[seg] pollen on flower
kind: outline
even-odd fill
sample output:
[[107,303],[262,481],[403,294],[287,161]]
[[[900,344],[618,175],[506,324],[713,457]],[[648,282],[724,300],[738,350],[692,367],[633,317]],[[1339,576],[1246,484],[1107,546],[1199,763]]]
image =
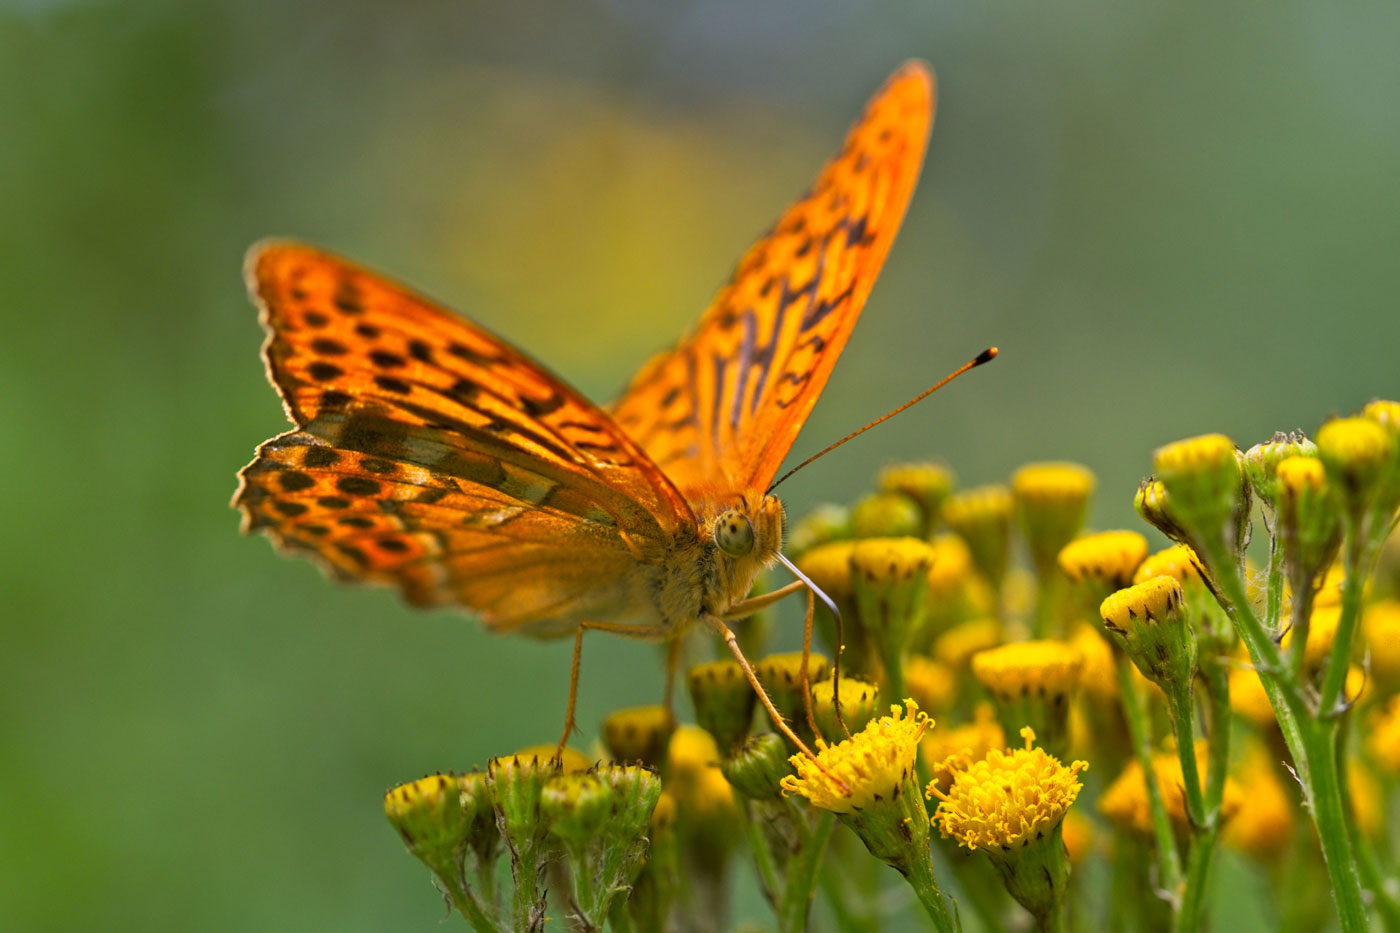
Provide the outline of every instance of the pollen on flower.
[[891,706],[891,715],[877,718],[849,739],[831,746],[819,738],[816,763],[801,754],[789,758],[797,773],[783,778],[781,785],[785,794],[805,796],[814,806],[840,814],[856,812],[896,796],[913,771],[919,741],[932,722],[913,700],[906,699],[904,707]]
[[1068,577],[1076,582],[1091,581],[1101,583],[1115,589],[1128,585],[1132,581],[1134,572],[1148,555],[1147,539],[1137,532],[1121,530],[1101,532],[1076,539],[1063,547],[1058,556],[1059,566]]
[[935,781],[943,790],[951,786],[957,765],[983,758],[992,750],[1003,748],[1006,744],[1005,733],[990,703],[983,702],[976,708],[973,721],[956,726],[930,729],[922,740],[920,752]]
[[973,850],[1024,846],[1052,831],[1062,821],[1069,806],[1075,801],[1082,786],[1077,777],[1089,765],[1081,759],[1068,767],[1042,749],[1033,747],[1034,731],[1026,727],[1020,731],[1026,746],[1022,749],[992,750],[983,758],[956,772],[950,789],[945,793],[934,783],[929,785],[928,796],[941,800],[933,820],[945,838],[954,838],[959,844]]
[[1141,583],[1157,576],[1167,576],[1172,577],[1183,583],[1201,582],[1200,562],[1192,548],[1183,544],[1178,544],[1150,555],[1139,565],[1131,582]]
[[978,653],[972,657],[972,672],[988,690],[999,697],[1010,698],[1025,694],[1052,696],[1067,694],[1077,685],[1085,661],[1080,651],[1067,643],[1047,640],[1010,643]]

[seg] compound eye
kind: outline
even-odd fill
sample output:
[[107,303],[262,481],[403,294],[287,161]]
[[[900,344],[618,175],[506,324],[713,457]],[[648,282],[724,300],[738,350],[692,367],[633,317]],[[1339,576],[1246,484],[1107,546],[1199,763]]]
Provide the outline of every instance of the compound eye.
[[728,510],[720,515],[715,521],[714,534],[716,543],[723,552],[732,557],[744,557],[752,551],[754,543],[754,534],[752,525],[747,516],[736,510]]

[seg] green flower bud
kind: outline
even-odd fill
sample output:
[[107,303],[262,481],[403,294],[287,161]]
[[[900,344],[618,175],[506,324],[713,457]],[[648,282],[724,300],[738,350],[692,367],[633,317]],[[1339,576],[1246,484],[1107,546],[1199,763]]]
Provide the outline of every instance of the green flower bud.
[[921,536],[924,525],[924,518],[919,504],[904,493],[882,492],[872,494],[857,502],[851,511],[851,530],[854,538],[881,537]]
[[1314,581],[1333,561],[1342,542],[1339,504],[1322,461],[1309,456],[1294,456],[1281,461],[1276,465],[1274,494],[1277,510],[1277,533],[1292,591],[1297,594],[1310,592]]
[[742,742],[750,730],[757,698],[742,669],[736,661],[724,659],[692,667],[688,674],[688,684],[698,724],[712,734],[721,750],[728,750]]
[[1165,487],[1159,479],[1148,478],[1141,481],[1134,499],[1134,508],[1141,518],[1156,528],[1172,540],[1181,543],[1189,543],[1189,538],[1173,505]]
[[438,773],[395,787],[385,794],[384,803],[386,817],[400,834],[411,852],[430,866],[457,861],[466,843],[466,838],[471,825],[471,814],[466,811],[457,775]]
[[1275,478],[1278,463],[1291,456],[1316,456],[1316,445],[1300,431],[1286,433],[1276,432],[1270,441],[1256,444],[1244,453],[1244,470],[1253,494],[1263,504],[1266,521],[1272,526],[1271,514],[1275,509]]
[[795,559],[814,547],[833,541],[851,538],[851,517],[849,508],[834,504],[820,504],[792,526],[786,537],[788,553]]
[[613,792],[611,787],[594,774],[557,775],[549,779],[542,788],[541,811],[549,824],[549,831],[571,845],[582,845],[598,835],[608,823],[613,810]]
[[721,772],[738,793],[749,799],[763,801],[775,801],[781,797],[780,781],[793,772],[788,760],[788,752],[782,737],[774,733],[760,733],[752,736],[721,761]]
[[999,588],[1006,571],[1009,551],[1012,504],[1011,491],[1004,486],[992,485],[969,489],[951,495],[944,505],[943,516],[945,522],[967,543],[979,572],[995,587]]
[[[754,666],[755,673],[777,709],[790,724],[794,731],[806,742],[810,742],[814,737],[810,735],[803,692],[804,686],[802,679],[802,654],[797,652],[770,655],[759,660]],[[809,658],[807,685],[817,682],[825,677],[829,669],[829,660],[821,654],[812,653]]]
[[943,502],[952,490],[955,480],[953,472],[941,463],[922,462],[890,465],[881,472],[878,479],[878,487],[883,492],[897,492],[907,496],[919,505],[923,518],[922,537],[926,538],[930,536],[939,519]]

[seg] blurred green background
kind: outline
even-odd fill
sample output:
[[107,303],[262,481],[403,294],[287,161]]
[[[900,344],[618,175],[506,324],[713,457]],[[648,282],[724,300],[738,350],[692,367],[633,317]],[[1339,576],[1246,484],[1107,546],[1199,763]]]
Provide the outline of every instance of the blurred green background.
[[[609,397],[643,359],[688,328],[744,247],[814,175],[868,95],[907,56],[926,58],[940,74],[940,107],[922,186],[863,320],[794,453],[805,454],[900,402],[991,343],[1004,357],[785,485],[790,510],[855,497],[886,460],[942,456],[967,483],[1000,480],[1025,459],[1077,458],[1100,474],[1096,525],[1134,523],[1129,500],[1155,445],[1192,433],[1223,430],[1245,444],[1398,391],[1400,235],[1400,8],[1393,3],[1065,2],[1055,4],[647,2],[301,4],[0,0],[0,478],[5,494],[0,559],[0,926],[7,930],[437,930],[444,909],[379,813],[385,786],[555,737],[565,702],[568,646],[492,637],[459,613],[413,613],[387,592],[347,589],[237,533],[233,475],[285,421],[256,354],[262,337],[239,278],[243,250],[258,237],[286,234],[333,248],[416,285],[521,345],[598,400]],[[653,648],[599,638],[586,647],[580,719],[589,735],[607,709],[656,700],[662,679]]]

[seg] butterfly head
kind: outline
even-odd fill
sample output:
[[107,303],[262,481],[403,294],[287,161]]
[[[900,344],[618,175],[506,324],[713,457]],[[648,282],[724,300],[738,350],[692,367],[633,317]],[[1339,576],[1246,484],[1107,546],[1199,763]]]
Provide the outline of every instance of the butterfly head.
[[708,525],[716,548],[731,565],[755,573],[771,564],[781,545],[785,517],[782,504],[775,496],[764,496],[754,505],[744,496],[738,503],[718,512]]

